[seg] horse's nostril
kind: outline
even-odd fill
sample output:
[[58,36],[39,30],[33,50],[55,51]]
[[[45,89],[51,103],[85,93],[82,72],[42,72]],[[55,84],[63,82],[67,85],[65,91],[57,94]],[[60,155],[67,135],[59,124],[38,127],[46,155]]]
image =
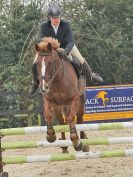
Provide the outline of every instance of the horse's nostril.
[[44,92],[43,88],[41,91],[44,93]]
[[41,88],[41,92],[44,94],[45,94],[49,92],[49,86],[45,86],[47,87]]

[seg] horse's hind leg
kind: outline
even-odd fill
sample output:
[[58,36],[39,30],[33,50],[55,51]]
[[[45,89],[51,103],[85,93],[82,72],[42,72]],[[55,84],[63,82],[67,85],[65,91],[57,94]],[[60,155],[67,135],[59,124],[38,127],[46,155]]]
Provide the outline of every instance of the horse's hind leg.
[[[69,153],[68,148],[68,146],[64,147],[60,147],[62,148],[62,153],[64,154],[65,153]],[[63,137],[59,138],[59,140],[66,140],[65,133],[66,132],[61,132],[61,136]],[[62,125],[63,125],[63,124],[62,123]]]
[[[79,109],[77,115],[77,124],[83,124],[83,120],[84,110],[85,98],[83,94],[80,98],[80,104]],[[84,131],[80,131],[80,138],[82,139],[86,139],[87,137],[86,133]],[[83,150],[84,152],[88,152],[89,150],[89,145],[83,145]]]
[[44,113],[47,124],[47,141],[51,143],[55,141],[56,139],[55,131],[54,130],[53,126],[53,122],[52,118],[53,120],[53,115],[49,105],[48,105],[46,101],[45,102]]
[[[63,112],[61,111],[63,111],[60,107],[58,110],[57,108],[54,112],[54,114],[60,125],[65,125],[66,124],[65,120],[63,116]],[[68,150],[68,146],[64,147],[61,147],[62,151],[62,153],[68,153],[69,151]],[[65,132],[61,132],[61,138],[58,139],[60,140],[66,140]],[[65,116],[65,115],[64,114],[64,116]]]

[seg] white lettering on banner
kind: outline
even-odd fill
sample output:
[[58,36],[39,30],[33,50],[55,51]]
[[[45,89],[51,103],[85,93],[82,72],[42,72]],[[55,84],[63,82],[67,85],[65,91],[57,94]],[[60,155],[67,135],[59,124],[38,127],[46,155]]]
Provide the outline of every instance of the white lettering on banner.
[[98,99],[87,99],[85,104],[99,104]]
[[133,96],[129,97],[111,97],[110,99],[111,101],[110,100],[111,103],[124,102],[133,102]]

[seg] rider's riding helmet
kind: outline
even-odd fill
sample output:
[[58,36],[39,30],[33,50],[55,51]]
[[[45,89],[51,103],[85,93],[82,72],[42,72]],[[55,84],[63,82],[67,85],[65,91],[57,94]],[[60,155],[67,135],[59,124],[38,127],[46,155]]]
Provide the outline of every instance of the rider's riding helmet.
[[47,14],[48,17],[56,18],[60,17],[61,13],[61,10],[59,6],[52,4],[54,5],[51,5],[48,7]]

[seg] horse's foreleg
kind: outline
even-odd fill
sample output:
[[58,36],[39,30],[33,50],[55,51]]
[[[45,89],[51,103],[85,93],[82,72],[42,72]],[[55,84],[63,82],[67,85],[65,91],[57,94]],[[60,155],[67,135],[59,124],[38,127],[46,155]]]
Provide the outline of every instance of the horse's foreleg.
[[81,141],[80,140],[76,130],[75,121],[75,116],[77,113],[79,105],[79,98],[76,98],[72,103],[70,107],[70,111],[68,117],[67,116],[67,121],[70,127],[70,138],[73,143],[73,145],[75,149],[75,150],[79,151],[83,149],[83,146]]
[[[83,124],[83,120],[84,110],[85,98],[84,93],[80,98],[80,104],[77,115],[77,124]],[[84,131],[80,131],[80,137],[81,139],[85,139],[87,137]]]
[[[84,110],[83,112],[82,107],[80,107],[78,112],[77,115],[77,124],[83,124],[83,120]],[[80,131],[80,138],[83,139],[87,138],[86,133],[84,131]]]
[[[83,115],[79,114],[77,116],[77,124],[82,124],[83,123],[83,119],[82,121],[83,118]],[[85,132],[84,131],[80,131],[80,139],[87,139],[88,138]],[[82,148],[83,152],[88,152],[89,150],[89,145],[84,145],[83,143],[83,150]]]
[[[79,109],[77,115],[77,124],[83,124],[83,120],[84,110],[85,98],[83,94],[80,99],[80,104]],[[87,139],[87,136],[85,132],[84,131],[80,131],[80,139]],[[83,145],[83,152],[88,152],[89,150],[89,145]]]
[[[66,124],[65,117],[66,116],[64,112],[63,113],[63,109],[59,108],[58,110],[58,108],[54,110],[54,112],[56,119],[58,119],[59,124],[62,125]],[[66,149],[68,149],[68,146],[64,147],[61,147],[62,151],[62,153],[67,153],[70,152]],[[58,139],[60,140],[66,140],[65,132],[61,132],[61,138]]]
[[53,114],[49,106],[47,106],[49,105],[45,103],[44,112],[45,117],[47,124],[47,138],[48,142],[52,143],[53,142],[57,139],[56,138],[55,132],[53,126],[53,119],[52,121],[53,117]]

